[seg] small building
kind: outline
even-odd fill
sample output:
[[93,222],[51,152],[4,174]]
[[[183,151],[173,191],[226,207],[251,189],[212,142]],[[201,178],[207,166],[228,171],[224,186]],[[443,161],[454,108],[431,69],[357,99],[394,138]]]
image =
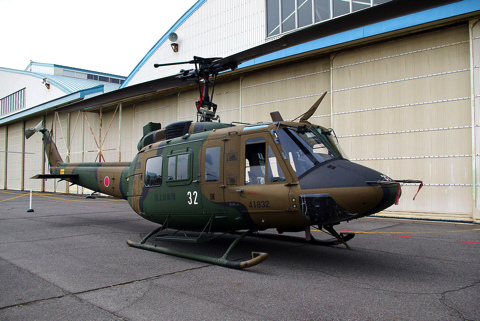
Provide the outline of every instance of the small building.
[[103,85],[103,92],[108,92],[117,89],[123,84],[125,77],[86,70],[59,65],[34,62],[32,61],[23,71],[0,67],[0,102],[0,117],[13,112],[30,108],[35,106],[75,92]]

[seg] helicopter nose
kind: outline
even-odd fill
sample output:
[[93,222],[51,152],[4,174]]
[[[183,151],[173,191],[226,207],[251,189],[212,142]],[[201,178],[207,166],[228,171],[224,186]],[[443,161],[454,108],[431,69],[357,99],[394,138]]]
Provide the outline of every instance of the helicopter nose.
[[335,188],[361,187],[372,186],[368,182],[379,181],[394,181],[384,174],[367,167],[345,160],[338,159],[330,161],[307,172],[298,178],[302,189]]
[[[317,214],[309,215],[311,221],[314,216],[315,224],[322,223],[320,224],[332,223],[344,220],[362,217],[376,213],[385,209],[393,205],[400,195],[399,185],[395,183],[387,176],[379,172],[364,166],[345,160],[335,160],[316,168],[299,178],[301,189],[320,189],[320,193],[314,194],[307,194],[301,195],[307,209],[312,213],[316,210]],[[392,184],[378,184],[379,181],[392,181]]]

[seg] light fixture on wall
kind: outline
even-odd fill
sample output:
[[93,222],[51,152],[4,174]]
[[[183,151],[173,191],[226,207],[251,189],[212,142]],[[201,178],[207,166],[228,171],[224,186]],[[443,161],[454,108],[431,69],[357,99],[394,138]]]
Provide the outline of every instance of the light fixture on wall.
[[171,46],[173,51],[176,52],[178,52],[178,43],[176,43],[178,37],[176,33],[172,32],[173,33],[170,33],[168,37],[171,42]]

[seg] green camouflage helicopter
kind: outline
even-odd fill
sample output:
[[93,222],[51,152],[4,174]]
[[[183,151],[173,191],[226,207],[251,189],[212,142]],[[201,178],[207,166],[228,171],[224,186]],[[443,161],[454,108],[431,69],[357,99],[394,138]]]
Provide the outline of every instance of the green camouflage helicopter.
[[[134,211],[144,218],[161,225],[138,242],[127,241],[130,246],[233,268],[246,268],[260,263],[268,257],[267,253],[252,252],[252,259],[241,262],[228,260],[228,254],[241,239],[256,232],[274,228],[280,233],[305,231],[305,242],[323,245],[343,244],[348,248],[347,241],[354,237],[353,233],[337,233],[333,227],[341,222],[363,217],[382,211],[397,202],[401,194],[401,183],[423,184],[416,180],[394,180],[379,172],[349,161],[341,150],[333,130],[308,122],[326,94],[322,95],[298,121],[285,121],[278,112],[272,113],[272,122],[252,124],[224,123],[217,122],[216,107],[211,98],[217,74],[234,68],[242,62],[325,35],[351,28],[359,21],[372,23],[402,13],[397,6],[388,3],[335,19],[302,30],[265,44],[225,58],[195,58],[187,63],[195,63],[195,69],[182,70],[180,74],[160,79],[163,88],[176,87],[180,81],[196,80],[201,95],[196,105],[199,122],[185,121],[174,123],[162,128],[159,123],[149,123],[144,128],[144,135],[138,144],[138,153],[131,163],[64,163],[48,130],[39,125],[26,130],[27,139],[36,132],[42,133],[51,173],[34,176],[39,179],[59,178],[97,192],[127,200]],[[240,232],[222,257],[218,258],[179,251],[146,243],[154,234],[159,240],[208,241],[215,232]],[[330,233],[335,239],[323,241],[314,239],[309,231],[313,225]],[[418,9],[412,1],[409,10]],[[195,236],[188,236],[186,232],[196,232]]]

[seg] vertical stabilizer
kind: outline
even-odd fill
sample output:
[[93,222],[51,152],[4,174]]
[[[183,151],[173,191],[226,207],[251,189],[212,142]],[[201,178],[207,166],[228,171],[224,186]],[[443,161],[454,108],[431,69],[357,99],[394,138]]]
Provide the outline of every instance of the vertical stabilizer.
[[56,145],[53,141],[50,132],[46,129],[42,127],[42,121],[35,127],[26,129],[25,134],[27,139],[31,137],[35,132],[41,132],[43,135],[43,139],[45,148],[45,152],[48,160],[51,173],[53,169],[63,162],[63,160],[59,153]]
[[53,141],[49,131],[47,129],[43,128],[39,131],[43,133],[43,139],[45,148],[45,152],[49,163],[50,168],[50,172],[51,171],[60,164],[63,163],[63,160],[59,153],[56,145]]

